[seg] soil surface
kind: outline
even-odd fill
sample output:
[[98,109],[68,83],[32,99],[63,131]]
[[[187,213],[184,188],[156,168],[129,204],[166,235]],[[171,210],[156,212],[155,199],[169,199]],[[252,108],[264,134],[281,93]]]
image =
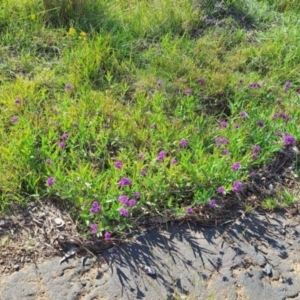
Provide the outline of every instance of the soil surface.
[[[88,255],[84,256],[72,255],[66,259],[56,256],[40,259],[38,263],[29,263],[17,272],[2,272],[0,283],[1,300],[66,299],[72,300],[121,299],[267,299],[300,299],[300,215],[291,216],[283,213],[269,213],[255,211],[245,216],[241,216],[216,227],[205,227],[187,222],[181,225],[177,223],[169,223],[164,228],[151,230],[137,235],[128,242],[113,247],[96,256]],[[149,265],[156,272],[154,276],[148,275],[138,264]]]

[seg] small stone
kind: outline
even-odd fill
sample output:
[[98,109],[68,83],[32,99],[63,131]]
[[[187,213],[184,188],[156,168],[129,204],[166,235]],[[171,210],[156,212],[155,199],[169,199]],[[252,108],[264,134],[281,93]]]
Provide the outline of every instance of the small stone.
[[269,277],[271,275],[272,271],[270,267],[269,266],[265,266],[265,272]]
[[18,270],[20,267],[20,265],[16,264],[12,266],[14,270]]

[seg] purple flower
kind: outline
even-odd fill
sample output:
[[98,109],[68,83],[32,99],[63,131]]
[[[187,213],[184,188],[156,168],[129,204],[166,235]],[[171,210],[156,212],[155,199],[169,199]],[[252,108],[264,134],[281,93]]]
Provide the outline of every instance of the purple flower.
[[156,128],[156,124],[151,124],[150,127],[151,129],[155,129]]
[[66,83],[65,90],[67,90],[67,91],[72,89],[73,87],[73,85],[69,83],[67,85]]
[[257,152],[261,151],[261,147],[258,145],[254,145],[256,146],[252,146],[252,148],[251,148],[253,152]]
[[136,199],[139,199],[140,197],[140,193],[136,192],[133,193],[133,194]]
[[219,147],[223,144],[228,144],[230,143],[228,139],[224,138],[221,138],[219,137],[215,139],[216,146]]
[[273,114],[272,118],[275,119],[279,118],[278,117],[278,114],[276,113],[274,114]]
[[46,180],[46,184],[50,187],[54,185],[54,180],[56,179],[52,176],[50,177]]
[[249,116],[246,112],[242,111],[240,114],[240,116],[244,117],[242,118],[248,119],[249,117]]
[[135,199],[130,199],[129,201],[128,199],[127,206],[131,207],[136,205],[136,203],[137,203]]
[[121,169],[122,167],[122,161],[118,160],[117,160],[114,165],[117,169]]
[[185,89],[185,94],[188,95],[190,95],[192,93],[191,89],[187,89],[186,91]]
[[14,116],[11,121],[13,122],[11,123],[15,123],[20,119],[16,116]]
[[52,160],[48,158],[48,159],[45,160],[46,164],[51,164],[52,162]]
[[16,104],[20,104],[21,103],[21,99],[20,98],[16,98],[15,101]]
[[238,181],[234,181],[232,190],[235,194],[236,193],[241,190],[243,186],[242,187],[242,183]]
[[235,128],[238,129],[240,128],[240,125],[239,124],[235,124]]
[[105,232],[104,234],[104,238],[105,240],[109,240],[110,239],[112,234],[109,232]]
[[206,82],[205,81],[203,78],[200,78],[200,80],[199,78],[197,82],[202,85]]
[[182,148],[187,146],[188,145],[188,141],[186,139],[182,139],[180,142],[180,147],[182,147]]
[[124,177],[120,179],[118,183],[119,188],[120,187],[127,186],[131,186],[132,184],[131,180],[128,178]]
[[98,227],[97,229],[98,225],[99,224],[93,223],[95,224],[91,224],[90,229],[91,227],[91,232],[93,233],[97,233]]
[[259,127],[263,127],[264,126],[264,122],[263,121],[259,121],[258,124]]
[[221,152],[225,155],[229,154],[229,149],[225,149]]
[[285,134],[284,137],[284,145],[286,146],[293,145],[295,141],[294,137],[293,137],[289,134]]
[[287,88],[291,87],[292,83],[288,81],[288,82],[285,83],[285,88]]
[[141,153],[137,156],[141,159],[143,159],[145,155],[142,153]]
[[239,83],[243,83],[244,81],[241,77],[239,80]]
[[171,165],[172,164],[174,165],[178,163],[176,159],[172,159],[171,161]]
[[118,201],[126,205],[127,205],[128,201],[128,197],[126,195],[122,195],[118,197]]
[[160,86],[162,85],[162,81],[157,81],[157,85]]
[[165,155],[166,157],[166,152],[162,150],[162,151],[159,152],[157,160],[161,162],[162,160],[163,162]]
[[92,214],[95,214],[101,211],[101,207],[98,202],[99,201],[94,201],[89,211],[91,215]]
[[236,171],[240,169],[241,168],[241,164],[239,162],[235,162],[232,166],[231,169],[234,171]]
[[275,135],[281,137],[282,137],[282,133],[280,132],[276,132]]
[[220,186],[220,188],[219,186],[217,190],[219,194],[223,194],[225,191],[224,187]]
[[199,127],[197,126],[195,127],[194,128],[195,131],[199,131]]
[[122,216],[127,217],[129,214],[128,210],[125,209],[125,208],[121,208],[120,207],[119,212]]
[[186,209],[186,213],[190,213],[188,214],[193,213],[193,209],[191,207],[187,207]]
[[249,88],[259,88],[262,86],[258,83],[256,82],[252,82],[254,83],[249,84]]
[[256,176],[256,172],[252,171],[250,174],[251,177],[255,177]]
[[62,133],[61,139],[65,140],[69,138],[69,134],[68,133],[64,133],[63,135]]
[[141,173],[141,175],[146,176],[147,172],[146,170],[142,170]]
[[258,154],[256,153],[252,153],[251,156],[254,160],[255,159],[258,157]]
[[216,201],[213,199],[212,198],[209,202],[209,205],[212,207],[216,206]]
[[63,142],[59,142],[58,145],[61,149],[65,148],[65,143]]
[[221,123],[221,127],[226,128],[227,128],[228,124],[226,121],[222,121]]

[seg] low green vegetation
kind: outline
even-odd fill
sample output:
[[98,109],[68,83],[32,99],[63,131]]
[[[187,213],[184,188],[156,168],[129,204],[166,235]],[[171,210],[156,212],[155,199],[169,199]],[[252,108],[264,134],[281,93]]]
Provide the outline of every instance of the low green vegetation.
[[[3,212],[17,202],[23,204],[32,199],[53,199],[61,204],[65,203],[83,231],[108,238],[113,234],[132,227],[137,220],[146,216],[171,214],[178,216],[196,212],[199,205],[221,205],[223,194],[239,193],[252,172],[269,161],[279,149],[293,145],[300,135],[298,127],[300,116],[299,102],[300,36],[298,30],[300,4],[295,1],[242,0],[202,1],[158,0],[154,1],[86,0],[25,1],[1,0],[0,21],[1,45],[0,72],[1,106],[0,125],[0,208]],[[266,199],[264,206],[273,207],[273,200]],[[289,197],[283,197],[283,203],[290,204]]]

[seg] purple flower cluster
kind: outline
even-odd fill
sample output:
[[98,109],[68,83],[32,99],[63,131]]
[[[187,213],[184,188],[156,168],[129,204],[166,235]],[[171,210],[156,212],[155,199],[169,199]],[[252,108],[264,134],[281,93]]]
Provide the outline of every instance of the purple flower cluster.
[[263,127],[264,126],[264,122],[260,120],[258,123],[258,125],[259,127]]
[[65,90],[69,91],[69,90],[73,89],[73,85],[69,83],[65,85]]
[[236,162],[232,165],[231,169],[234,171],[238,171],[241,167],[241,166],[240,162]]
[[122,161],[118,160],[117,160],[114,165],[117,169],[121,169],[123,164],[122,165]]
[[127,186],[131,186],[132,184],[131,180],[130,179],[126,177],[122,177],[118,182],[118,186],[120,187]]
[[255,159],[256,158],[258,157],[258,152],[262,151],[261,150],[261,147],[258,145],[254,145],[256,146],[252,146],[251,151],[252,149],[251,157]]
[[259,88],[262,86],[258,83],[256,82],[252,82],[254,83],[249,84],[249,88]]
[[250,118],[249,117],[249,116],[246,112],[242,111],[240,114],[240,116],[246,119]]
[[203,85],[205,82],[206,81],[202,78],[199,78],[197,82],[201,85]]
[[193,213],[193,209],[191,207],[187,207],[186,209],[186,213],[190,214]]
[[124,208],[120,208],[119,211],[120,214],[125,217],[128,217],[129,213],[129,211]]
[[224,194],[225,192],[225,190],[223,186],[220,186],[220,188],[219,186],[217,190],[219,194]]
[[11,121],[13,122],[11,123],[15,123],[20,119],[16,116],[14,116]]
[[185,147],[188,145],[188,141],[186,139],[182,139],[180,142],[180,147],[184,148]]
[[166,152],[162,150],[162,152],[161,150],[158,154],[158,156],[157,160],[160,162],[162,162],[164,159],[166,155]]
[[147,171],[143,169],[144,170],[140,170],[142,171],[140,172],[142,176],[146,176],[147,172]]
[[95,224],[91,224],[90,229],[91,227],[91,232],[93,233],[97,233],[98,228],[98,224],[94,223]]
[[214,207],[216,206],[216,201],[213,199],[212,198],[209,202],[209,206]]
[[185,94],[188,95],[190,95],[192,93],[191,89],[187,89],[186,91],[185,89]]
[[221,123],[221,127],[226,128],[228,127],[228,123],[226,121],[222,121]]
[[52,162],[52,160],[48,158],[48,159],[45,160],[46,164],[51,164]]
[[293,145],[295,142],[295,138],[293,137],[289,134],[285,134],[284,137],[284,145],[287,146]]
[[240,191],[241,190],[243,186],[241,182],[237,181],[234,181],[232,189],[232,192],[236,193]]
[[69,138],[69,134],[68,133],[64,133],[63,135],[62,133],[61,139],[64,140],[68,139]]
[[217,137],[216,139],[215,137],[215,142],[217,147],[220,147],[221,145],[225,145],[230,143],[228,139],[224,138]]
[[92,204],[92,205],[89,211],[91,215],[92,214],[95,214],[101,211],[101,207],[98,202],[99,201],[94,201]]
[[20,104],[21,103],[21,99],[20,98],[16,98],[15,101],[16,104]]
[[50,177],[46,180],[46,184],[50,187],[54,185],[54,180],[56,179],[52,176]]
[[104,234],[104,238],[105,240],[109,240],[110,239],[112,234],[109,232],[105,232]]
[[291,118],[291,117],[286,115],[284,112],[279,112],[281,113],[275,113],[272,118],[274,119],[281,118],[286,122],[287,122],[292,119]]

